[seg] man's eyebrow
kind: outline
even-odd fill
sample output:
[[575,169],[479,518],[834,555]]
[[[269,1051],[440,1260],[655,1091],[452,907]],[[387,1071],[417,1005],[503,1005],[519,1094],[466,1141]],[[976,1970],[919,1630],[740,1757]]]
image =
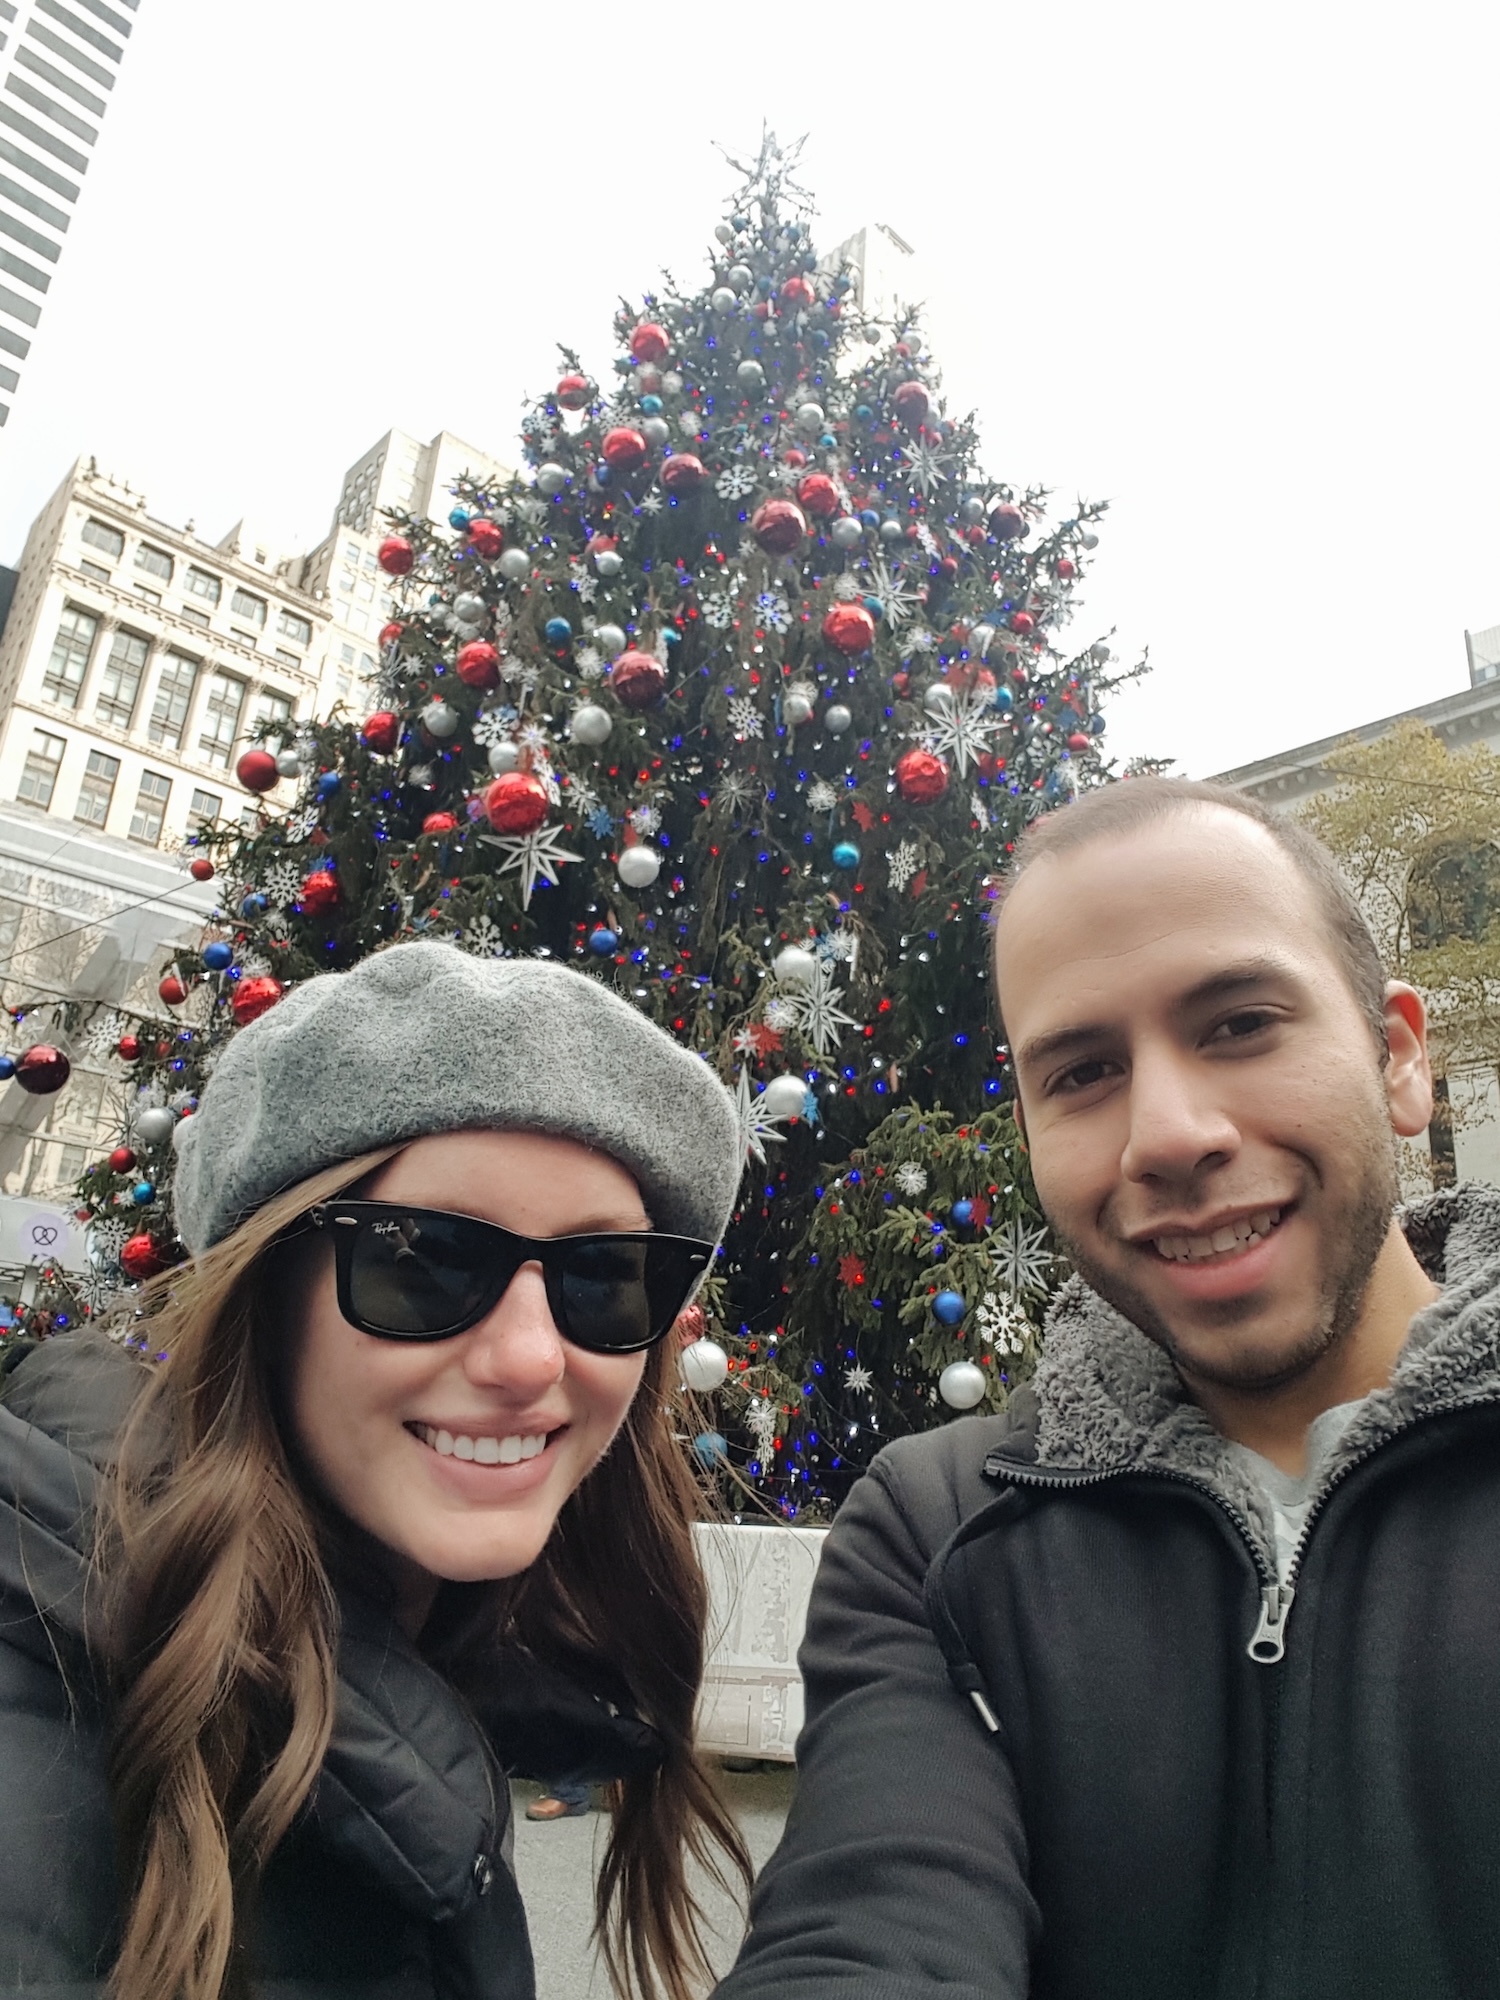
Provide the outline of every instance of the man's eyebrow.
[[[1279,958],[1269,955],[1237,962],[1207,976],[1179,996],[1171,1011],[1186,1016],[1218,1002],[1275,982],[1284,982],[1293,976],[1291,967]],[[1030,1039],[1016,1054],[1017,1067],[1033,1068],[1109,1039],[1115,1030],[1109,1023],[1093,1022],[1057,1029]]]

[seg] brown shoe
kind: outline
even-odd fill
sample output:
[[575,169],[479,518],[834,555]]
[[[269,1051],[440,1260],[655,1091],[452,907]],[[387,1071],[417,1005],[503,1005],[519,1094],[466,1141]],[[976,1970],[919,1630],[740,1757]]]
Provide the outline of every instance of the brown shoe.
[[532,1802],[526,1809],[525,1816],[529,1821],[552,1821],[567,1817],[585,1815],[590,1809],[589,1802],[585,1800],[575,1804],[552,1796],[544,1796]]

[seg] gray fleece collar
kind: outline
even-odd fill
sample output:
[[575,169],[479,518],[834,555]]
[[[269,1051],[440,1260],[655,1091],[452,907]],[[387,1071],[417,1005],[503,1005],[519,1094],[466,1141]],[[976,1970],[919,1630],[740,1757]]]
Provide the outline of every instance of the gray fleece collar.
[[[1274,1551],[1273,1525],[1262,1492],[1203,1412],[1189,1399],[1164,1352],[1076,1277],[1061,1292],[1049,1317],[1043,1356],[1034,1384],[1039,1406],[1038,1465],[1062,1469],[1112,1471],[1134,1465],[1159,1468],[1204,1482],[1252,1521],[1268,1554]],[[1387,1387],[1368,1396],[1325,1468],[1325,1484],[1351,1459],[1420,1416],[1469,1397],[1500,1394],[1500,1191],[1476,1183],[1435,1195],[1401,1212],[1402,1228],[1425,1271],[1444,1288],[1442,1297],[1416,1315]]]

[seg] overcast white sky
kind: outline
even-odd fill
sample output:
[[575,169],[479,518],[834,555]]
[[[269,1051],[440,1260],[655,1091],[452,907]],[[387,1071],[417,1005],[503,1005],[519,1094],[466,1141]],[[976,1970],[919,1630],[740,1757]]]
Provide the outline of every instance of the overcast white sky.
[[0,452],[0,559],[15,560],[28,522],[75,455],[89,452],[147,494],[154,513],[215,535],[246,514],[290,546],[325,532],[342,470],[392,424],[427,437],[442,427],[509,457],[523,400],[553,381],[558,340],[607,369],[614,301],[649,288],[664,265],[695,284],[731,178],[711,144],[753,149],[763,116],[784,134],[808,133],[804,178],[818,194],[824,245],[865,221],[887,221],[918,249],[950,404],[979,410],[991,476],[1112,500],[1077,637],[1116,624],[1124,651],[1149,645],[1155,672],[1112,710],[1113,749],[1168,755],[1199,776],[1465,686],[1464,629],[1500,623],[1495,71],[1500,15],[1492,0],[1257,5],[959,0],[942,8],[546,5],[530,0],[142,0],[121,82]]

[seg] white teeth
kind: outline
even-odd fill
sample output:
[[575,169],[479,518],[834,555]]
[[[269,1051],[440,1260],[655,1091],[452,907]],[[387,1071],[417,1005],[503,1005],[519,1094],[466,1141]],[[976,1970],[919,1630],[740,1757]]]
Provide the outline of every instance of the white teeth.
[[1167,1260],[1185,1262],[1200,1261],[1238,1249],[1267,1235],[1279,1221],[1281,1211],[1273,1208],[1222,1226],[1209,1235],[1179,1236],[1160,1236],[1153,1240],[1159,1254]]
[[548,1434],[542,1433],[524,1436],[513,1433],[499,1438],[489,1434],[474,1437],[416,1424],[411,1427],[421,1441],[439,1454],[486,1465],[519,1463],[539,1456],[547,1448]]

